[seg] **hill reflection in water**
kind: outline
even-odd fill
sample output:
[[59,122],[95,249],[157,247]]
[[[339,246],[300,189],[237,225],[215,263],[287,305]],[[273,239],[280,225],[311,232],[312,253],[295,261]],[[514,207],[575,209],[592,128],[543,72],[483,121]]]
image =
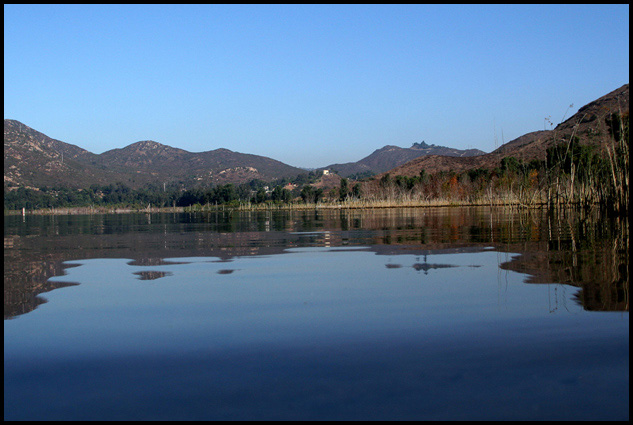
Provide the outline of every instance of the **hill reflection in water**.
[[[49,281],[50,277],[63,275],[64,261],[92,258],[129,258],[136,264],[159,264],[166,257],[212,256],[224,261],[240,256],[283,254],[288,248],[311,246],[367,246],[379,255],[395,255],[409,253],[424,255],[435,252],[460,252],[491,247],[500,252],[519,253],[500,265],[502,269],[525,273],[527,283],[561,283],[583,288],[576,300],[589,310],[628,311],[628,219],[609,219],[572,213],[556,216],[540,210],[520,212],[506,209],[468,208],[402,209],[334,211],[298,211],[136,214],[80,216],[5,216],[4,307],[5,319],[28,312],[44,301],[38,295],[66,284]],[[419,264],[421,270],[430,266]]]

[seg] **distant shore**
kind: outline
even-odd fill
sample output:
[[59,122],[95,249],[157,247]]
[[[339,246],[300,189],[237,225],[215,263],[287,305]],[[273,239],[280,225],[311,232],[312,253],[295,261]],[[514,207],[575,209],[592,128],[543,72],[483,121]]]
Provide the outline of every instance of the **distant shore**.
[[539,208],[547,205],[543,203],[526,205],[516,200],[496,200],[492,202],[472,202],[468,203],[462,202],[434,200],[435,201],[374,201],[370,202],[364,201],[328,202],[313,204],[300,203],[286,204],[252,204],[246,203],[238,206],[218,205],[195,205],[183,207],[148,207],[144,208],[124,207],[77,207],[49,208],[33,210],[4,210],[4,216],[19,215],[77,215],[110,214],[151,213],[177,213],[200,212],[242,211],[313,210],[373,209],[392,208],[466,207],[471,206],[522,207]]

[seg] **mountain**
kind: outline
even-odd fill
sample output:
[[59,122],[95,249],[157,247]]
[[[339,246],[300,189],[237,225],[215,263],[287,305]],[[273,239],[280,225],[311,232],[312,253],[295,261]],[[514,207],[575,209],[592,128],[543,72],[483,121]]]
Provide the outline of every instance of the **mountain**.
[[[266,157],[235,152],[223,149],[194,153],[164,145],[153,141],[141,141],[119,149],[114,149],[97,155],[77,146],[53,139],[17,121],[4,119],[4,187],[36,187],[60,185],[72,187],[87,187],[93,184],[106,184],[120,182],[135,189],[149,183],[157,184],[175,182],[189,187],[199,184],[245,183],[253,179],[270,180],[304,174],[305,170]],[[337,171],[340,176],[346,177],[352,174],[368,172],[411,176],[418,175],[423,168],[427,173],[452,170],[458,172],[476,168],[494,168],[499,166],[502,158],[512,156],[527,161],[534,159],[544,160],[547,148],[577,136],[582,144],[592,144],[602,149],[609,138],[605,119],[612,113],[629,113],[629,84],[625,85],[580,108],[576,114],[552,129],[528,133],[507,143],[487,154],[475,149],[461,150],[415,142],[410,149],[387,145],[355,163],[333,164],[325,168]]]
[[502,158],[510,156],[526,161],[534,159],[545,160],[547,148],[570,140],[572,136],[578,137],[580,144],[594,145],[599,149],[604,149],[610,138],[608,132],[606,120],[612,113],[629,114],[629,83],[580,108],[577,113],[558,125],[553,129],[530,132],[504,144],[491,153],[469,157],[454,157],[434,155],[429,155],[416,158],[404,164],[388,170],[390,175],[417,176],[422,169],[429,173],[452,170],[456,172],[460,172],[477,168],[486,168],[491,169],[500,166]]
[[442,146],[437,146],[433,144],[429,145],[424,142],[418,143],[414,143],[411,148],[403,148],[396,146],[388,145],[378,149],[368,156],[356,162],[340,164],[333,164],[324,168],[335,170],[340,176],[345,177],[355,174],[365,173],[378,174],[392,169],[409,161],[422,156],[435,155],[439,155],[455,157],[467,157],[485,154],[483,151],[476,149],[461,150]]
[[140,141],[119,149],[110,150],[101,154],[95,154],[76,146],[53,139],[17,121],[4,119],[4,187],[28,186],[36,187],[60,185],[79,188],[97,184],[106,184],[120,182],[135,189],[149,183],[157,184],[175,182],[181,182],[187,186],[206,184],[244,183],[254,179],[268,181],[283,177],[294,177],[306,171],[266,157],[235,152],[224,149],[195,153],[161,144],[154,141]]

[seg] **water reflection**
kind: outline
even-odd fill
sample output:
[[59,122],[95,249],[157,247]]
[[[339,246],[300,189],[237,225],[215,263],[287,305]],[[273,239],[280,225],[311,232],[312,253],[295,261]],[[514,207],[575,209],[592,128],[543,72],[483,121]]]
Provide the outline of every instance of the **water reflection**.
[[428,274],[428,271],[434,269],[456,267],[456,266],[448,264],[431,264],[425,263],[423,264],[417,263],[412,266],[416,271],[424,271],[425,274]]
[[141,280],[154,280],[167,276],[169,276],[174,275],[170,272],[154,271],[142,271],[138,272],[134,272],[134,274],[139,276],[138,279]]
[[[5,216],[4,251],[4,319],[29,312],[45,301],[38,295],[67,284],[49,281],[50,277],[63,275],[64,261],[93,258],[129,258],[137,265],[164,265],[166,257],[173,263],[180,257],[213,257],[220,261],[255,255],[279,255],[298,247],[330,247],[365,246],[379,255],[396,256],[406,254],[425,256],[440,253],[459,253],[490,249],[500,252],[519,253],[500,263],[499,268],[526,274],[526,283],[558,283],[580,287],[575,300],[587,310],[628,311],[628,219],[614,219],[598,216],[597,212],[587,213],[566,212],[558,216],[543,210],[519,211],[500,208],[470,208],[385,209],[375,210],[253,211],[247,212],[126,214],[73,216]],[[424,273],[450,265],[420,261],[411,267]],[[160,275],[144,274],[139,279],[156,279]],[[231,274],[235,270],[226,268],[217,273]],[[394,261],[385,267],[397,268],[398,261]]]
[[[628,419],[628,313],[596,313],[586,310],[628,310],[628,222],[579,214],[554,216],[541,211],[518,212],[499,209],[455,208],[443,209],[185,214],[60,217],[30,217],[5,220],[5,320],[4,341],[5,420],[333,420],[601,420]],[[36,308],[46,298],[49,304]]]

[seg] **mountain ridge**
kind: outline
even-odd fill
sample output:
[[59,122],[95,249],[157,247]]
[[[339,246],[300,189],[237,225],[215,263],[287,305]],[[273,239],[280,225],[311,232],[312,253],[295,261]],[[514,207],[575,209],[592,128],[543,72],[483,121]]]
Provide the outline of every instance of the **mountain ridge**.
[[[150,140],[144,140],[98,154],[90,152],[80,147],[54,139],[16,120],[4,119],[4,188],[64,185],[77,188],[87,187],[93,184],[107,184],[119,182],[135,188],[151,183],[175,182],[184,187],[209,184],[246,183],[254,179],[269,181],[283,177],[294,177],[307,171],[267,157],[236,152],[223,148],[194,153]],[[342,177],[364,173],[370,174],[377,173],[410,176],[418,175],[422,169],[429,173],[452,170],[458,172],[476,168],[498,168],[502,157],[513,156],[520,160],[545,159],[547,147],[578,137],[581,143],[587,143],[602,147],[606,128],[604,120],[611,113],[628,113],[629,107],[629,83],[581,107],[578,112],[552,129],[530,132],[506,143],[489,154],[476,149],[462,150],[415,142],[410,149],[388,144],[355,163],[333,164],[318,169],[335,170]]]
[[628,83],[583,106],[573,115],[550,130],[539,130],[527,133],[504,144],[492,152],[483,155],[466,158],[429,156],[419,157],[383,173],[378,178],[386,174],[408,176],[417,176],[422,169],[429,174],[441,171],[449,171],[462,172],[470,169],[481,168],[493,169],[500,166],[501,161],[504,157],[511,156],[526,162],[534,159],[545,160],[547,148],[562,143],[568,143],[572,136],[578,137],[579,143],[592,145],[599,149],[605,149],[608,131],[604,120],[610,115],[615,113],[624,114],[629,112],[629,85]]
[[390,170],[409,161],[422,156],[435,155],[463,157],[475,156],[485,154],[485,152],[477,149],[472,149],[462,150],[443,146],[427,145],[424,141],[419,143],[414,143],[411,148],[404,148],[393,145],[387,145],[381,148],[377,149],[369,155],[358,161],[340,164],[332,164],[324,168],[336,170],[339,175],[346,177],[356,174],[370,173],[377,174]]
[[135,188],[151,183],[179,182],[186,187],[203,184],[245,183],[254,179],[267,181],[283,177],[294,177],[306,171],[264,156],[234,152],[224,148],[195,153],[149,140],[134,142],[122,148],[111,149],[100,154],[95,154],[77,146],[54,139],[16,120],[4,119],[4,187],[38,187],[58,185],[78,188],[119,182]]

